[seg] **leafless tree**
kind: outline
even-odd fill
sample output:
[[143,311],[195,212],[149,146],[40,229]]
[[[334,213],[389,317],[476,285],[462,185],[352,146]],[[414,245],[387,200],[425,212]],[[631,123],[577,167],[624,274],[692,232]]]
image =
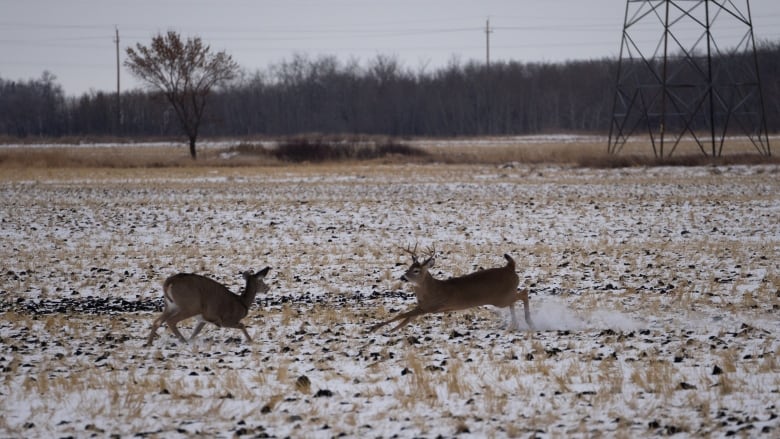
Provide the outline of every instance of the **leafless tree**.
[[191,157],[196,160],[196,142],[207,99],[213,88],[234,78],[238,72],[238,64],[224,51],[212,53],[210,47],[204,44],[199,37],[189,38],[184,42],[177,32],[171,31],[154,36],[149,47],[138,43],[135,48],[127,47],[128,58],[124,65],[129,68],[133,75],[145,82],[149,86],[162,92],[173,107],[184,132],[188,138]]
[[[228,72],[236,76],[225,85],[214,88],[208,98],[208,109],[199,130],[190,123],[183,125],[195,134],[215,136],[292,135],[303,133],[356,133],[398,136],[438,136],[513,135],[557,132],[606,133],[610,122],[618,64],[616,59],[601,59],[555,63],[492,62],[488,72],[480,61],[462,62],[455,57],[447,66],[428,72],[414,72],[392,57],[380,55],[363,63],[354,58],[345,63],[332,56],[311,57],[296,55],[291,59],[243,77],[231,68]],[[115,135],[116,101],[109,92],[93,91],[74,97],[66,97],[52,74],[45,73],[39,79],[21,80],[0,79],[0,135],[20,137],[97,136]],[[179,129],[177,114],[189,116],[196,113],[177,112],[157,90],[130,89],[121,95],[122,135],[142,137],[168,137]],[[769,132],[780,130],[780,44],[768,42],[759,45],[759,65]],[[160,61],[159,72],[171,72],[154,83],[164,91],[167,83],[176,86],[178,102],[189,105],[198,94],[183,94],[185,82],[169,79],[180,70]],[[739,72],[751,63],[739,57],[730,56],[716,61],[720,72]],[[683,70],[677,81],[684,82],[694,71]],[[708,129],[701,119],[691,121],[696,129]],[[739,123],[730,123],[729,128],[740,129]],[[139,50],[136,57],[144,60],[144,53]],[[153,47],[147,50],[150,59],[154,53]],[[212,119],[220,123],[204,123]]]

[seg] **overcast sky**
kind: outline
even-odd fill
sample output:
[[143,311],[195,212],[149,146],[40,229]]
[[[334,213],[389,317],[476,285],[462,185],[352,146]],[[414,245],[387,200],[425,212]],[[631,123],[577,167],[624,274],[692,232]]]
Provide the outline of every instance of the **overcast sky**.
[[[121,58],[124,62],[124,49],[139,42],[147,44],[156,33],[174,30],[185,36],[199,36],[214,49],[227,51],[248,72],[259,71],[301,53],[309,56],[334,55],[343,60],[354,58],[364,62],[380,55],[396,56],[408,69],[433,71],[454,59],[484,61],[486,49],[485,20],[490,19],[490,60],[514,60],[524,62],[572,60],[618,56],[626,6],[625,0],[202,0],[0,0],[0,78],[11,80],[38,78],[45,69],[54,74],[68,95],[78,95],[91,90],[114,91],[116,87],[116,68],[115,27],[119,30]],[[750,4],[756,39],[780,40],[780,0],[751,0]],[[121,73],[122,90],[135,88],[139,85],[122,66]],[[730,1],[743,10],[746,0],[717,0]]]

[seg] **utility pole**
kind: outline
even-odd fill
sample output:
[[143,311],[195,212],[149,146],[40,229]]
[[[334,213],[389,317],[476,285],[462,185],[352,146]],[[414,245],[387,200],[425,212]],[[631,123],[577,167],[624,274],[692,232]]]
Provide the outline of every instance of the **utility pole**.
[[120,60],[119,43],[120,41],[119,36],[118,27],[115,26],[115,40],[114,40],[116,47],[116,108],[117,128],[117,132],[120,130],[122,122],[121,112],[120,89]]
[[489,16],[486,21],[485,31],[486,39],[486,74],[487,80],[485,83],[485,105],[486,105],[484,129],[486,134],[492,134],[492,107],[491,96],[490,65],[490,35],[492,31],[490,28]]
[[486,21],[485,33],[486,37],[486,66],[489,70],[490,66],[490,33],[494,32],[490,29],[490,26],[489,17]]

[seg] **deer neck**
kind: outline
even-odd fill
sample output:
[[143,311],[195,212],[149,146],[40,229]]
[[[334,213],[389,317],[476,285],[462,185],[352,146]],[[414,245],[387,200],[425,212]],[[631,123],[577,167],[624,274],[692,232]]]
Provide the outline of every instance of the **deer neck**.
[[257,292],[257,279],[251,278],[247,279],[247,283],[244,290],[239,298],[240,303],[244,306],[247,311],[255,299]]
[[442,282],[434,277],[428,272],[426,271],[420,283],[417,284],[413,287],[419,303],[424,303],[431,297],[436,297]]

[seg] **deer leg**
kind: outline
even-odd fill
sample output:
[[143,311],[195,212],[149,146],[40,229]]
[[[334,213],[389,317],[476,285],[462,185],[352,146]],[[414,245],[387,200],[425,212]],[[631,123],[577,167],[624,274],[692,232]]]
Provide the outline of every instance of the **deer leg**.
[[[524,312],[524,317],[525,321],[528,326],[529,330],[534,330],[534,324],[531,318],[530,311],[530,307],[528,293],[528,289],[522,289],[518,294],[515,300],[520,300],[523,302]],[[510,308],[511,312],[512,312],[513,326],[516,330],[517,324],[517,319],[514,312],[514,307],[513,307],[516,302],[513,302]]]
[[169,323],[168,327],[169,327],[170,331],[183,343],[187,343],[187,341],[177,328],[176,323]]
[[146,347],[150,347],[152,344],[157,335],[156,332],[160,325],[156,320],[155,321],[152,326],[150,333],[145,344]]
[[161,315],[156,319],[154,321],[152,325],[151,330],[146,343],[145,346],[151,346],[153,341],[157,336],[156,332],[162,323],[170,317],[173,313],[166,308]]
[[370,327],[370,332],[374,332],[380,328],[386,325],[401,319],[404,318],[404,314],[401,314],[387,321],[379,323],[374,325]]
[[530,308],[529,301],[527,297],[527,292],[526,295],[525,300],[523,300],[524,310],[524,317],[527,324],[530,330],[534,330],[534,324],[531,318],[530,313]]
[[252,337],[249,336],[249,332],[247,332],[246,327],[243,323],[239,322],[235,324],[227,324],[220,320],[210,322],[222,328],[233,328],[240,329],[244,334],[248,342],[252,343]]
[[196,326],[191,335],[189,341],[193,341],[202,329],[206,323],[206,321],[200,321]]
[[153,341],[156,336],[156,332],[162,322],[160,317],[153,322],[150,333],[147,339],[145,346],[149,347],[150,346],[151,346]]
[[405,326],[415,319],[419,314],[415,314],[407,317],[400,323],[394,327],[391,331],[394,332],[401,328]]
[[508,306],[509,307],[511,318],[510,331],[515,331],[519,329],[518,321],[515,312],[514,302]]
[[392,331],[394,331],[404,326],[410,322],[416,317],[426,313],[418,307],[417,307],[409,311],[401,314],[387,321],[374,325],[370,328],[370,332],[374,332],[378,329],[386,325],[402,319],[404,320],[401,323],[393,328]]
[[245,325],[240,323],[239,322],[239,326],[243,333],[249,343],[253,343],[253,341],[248,332]]
[[183,343],[187,343],[187,341],[180,332],[177,327],[177,323],[184,319],[179,314],[175,314],[167,320],[167,324],[170,331]]
[[252,343],[253,341],[248,332],[245,325],[243,323],[239,322],[235,324],[224,324],[224,322],[220,322],[218,323],[214,323],[221,327],[232,328],[236,328],[241,330],[246,338],[248,342]]

